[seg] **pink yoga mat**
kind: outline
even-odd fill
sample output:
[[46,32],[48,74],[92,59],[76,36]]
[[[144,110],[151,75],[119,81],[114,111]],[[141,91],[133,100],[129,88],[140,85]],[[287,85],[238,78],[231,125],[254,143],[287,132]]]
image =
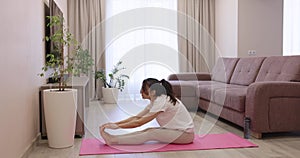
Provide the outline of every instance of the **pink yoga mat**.
[[199,150],[221,149],[230,148],[240,148],[255,147],[259,147],[252,143],[247,140],[235,135],[231,133],[226,133],[224,134],[210,134],[203,136],[196,135],[193,143],[184,145],[169,144],[151,143],[140,145],[119,145],[109,146],[103,143],[95,138],[83,139],[82,142],[79,156],[88,155],[112,154],[121,154],[149,152],[153,152],[176,151]]

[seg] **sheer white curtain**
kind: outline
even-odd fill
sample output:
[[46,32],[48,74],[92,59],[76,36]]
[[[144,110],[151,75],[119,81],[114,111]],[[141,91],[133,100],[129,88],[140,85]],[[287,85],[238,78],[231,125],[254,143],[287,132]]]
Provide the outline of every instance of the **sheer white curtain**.
[[283,51],[283,55],[300,55],[300,17],[299,19],[300,11],[300,1],[298,0],[284,0],[284,28]]
[[[148,19],[157,18],[148,14],[145,18],[145,25],[138,28],[134,28],[120,35],[111,42],[106,48],[106,71],[110,72],[112,68],[119,60],[123,60],[124,66],[128,69],[126,72],[130,77],[124,93],[128,92],[132,100],[140,100],[141,98],[139,93],[142,81],[146,78],[150,77],[160,79],[166,79],[169,74],[172,73],[178,72],[178,53],[177,34],[176,32],[168,31],[169,29],[148,27],[146,25]],[[108,0],[106,6],[106,19],[113,19],[117,15],[136,9],[148,7],[168,9],[176,13],[177,8],[177,0]],[[108,34],[113,32],[118,29],[118,21],[109,24],[107,32]],[[136,60],[143,60],[140,64],[132,67],[126,67],[130,62],[136,62]],[[171,21],[176,24],[178,21]],[[165,23],[168,23],[168,19],[166,19]],[[173,17],[172,19],[177,19],[177,17]],[[166,63],[172,63],[170,64],[164,64]]]

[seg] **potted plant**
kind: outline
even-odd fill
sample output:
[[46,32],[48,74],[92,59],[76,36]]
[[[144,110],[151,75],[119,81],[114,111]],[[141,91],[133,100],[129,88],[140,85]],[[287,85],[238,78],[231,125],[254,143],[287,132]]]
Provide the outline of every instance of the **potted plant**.
[[[50,41],[54,49],[46,56],[46,62],[42,69],[43,72],[39,74],[42,78],[46,72],[50,71],[49,77],[50,77],[58,82],[58,89],[47,89],[43,91],[44,110],[45,116],[46,126],[48,141],[49,146],[53,148],[63,148],[73,146],[74,142],[75,127],[76,123],[77,101],[77,90],[75,89],[65,88],[67,87],[67,83],[71,76],[78,76],[81,74],[86,74],[93,64],[93,61],[87,50],[83,50],[73,36],[63,24],[63,17],[57,16],[48,16],[49,22],[46,26],[53,30],[53,32],[50,36],[47,36],[43,39],[46,41]],[[71,46],[73,48],[66,56],[64,53],[64,49]]]
[[105,87],[102,87],[103,98],[104,102],[110,104],[114,104],[117,102],[118,96],[119,91],[123,91],[125,86],[125,80],[126,78],[129,79],[129,76],[124,74],[119,74],[120,71],[125,69],[125,67],[120,67],[122,63],[122,61],[119,61],[113,68],[111,72],[108,75],[109,78],[106,77],[106,74],[104,70],[100,70],[95,72],[95,75],[96,79],[100,79],[103,82],[104,86]]

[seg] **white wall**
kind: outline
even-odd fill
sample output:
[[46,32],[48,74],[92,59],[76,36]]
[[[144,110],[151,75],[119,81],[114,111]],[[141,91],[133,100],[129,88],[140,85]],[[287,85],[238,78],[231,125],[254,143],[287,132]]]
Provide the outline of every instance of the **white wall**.
[[216,44],[220,51],[220,54],[217,56],[235,57],[238,55],[237,50],[238,26],[237,22],[238,4],[238,0],[216,0],[216,5],[215,9],[216,13],[216,24],[215,22],[216,28]]
[[1,25],[0,33],[1,35],[0,43],[1,47],[0,67],[1,77],[1,96],[0,103],[1,107],[0,114],[0,125],[1,129],[0,138],[0,149],[1,157],[20,157],[38,134],[39,129],[38,122],[39,118],[38,99],[38,88],[42,81],[37,75],[43,63],[44,57],[42,37],[43,37],[43,1],[39,0],[29,0],[25,1],[21,0],[6,0],[0,5]]
[[[42,40],[44,35],[44,0],[3,0],[0,7],[1,23],[0,36],[1,34],[0,45],[1,50],[0,57],[0,66],[1,80],[0,85],[1,89],[0,100],[0,141],[0,149],[1,157],[10,158],[21,157],[39,134],[39,113],[38,90],[39,86],[45,82],[45,80],[37,76],[44,62],[44,44]],[[62,8],[66,8],[64,3]]]
[[256,56],[263,56],[282,55],[283,45],[283,0],[239,0],[238,7],[238,41],[238,56],[243,57],[248,56],[248,50],[256,50]]
[[216,43],[220,50],[222,56],[231,57],[244,57],[248,56],[248,50],[256,50],[256,56],[263,56],[282,55],[283,35],[283,0],[216,0]]

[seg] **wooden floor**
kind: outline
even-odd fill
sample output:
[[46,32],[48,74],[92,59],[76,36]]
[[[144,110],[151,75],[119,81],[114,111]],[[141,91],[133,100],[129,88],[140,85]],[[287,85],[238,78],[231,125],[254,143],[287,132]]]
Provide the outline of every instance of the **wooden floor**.
[[[94,158],[121,158],[125,157],[132,158],[184,158],[182,157],[191,158],[265,158],[296,158],[300,157],[300,133],[279,133],[275,134],[265,134],[263,139],[258,139],[252,138],[248,140],[260,146],[256,148],[226,149],[208,150],[187,151],[169,152],[160,152],[148,153],[128,154],[101,155],[89,156],[83,156],[81,157]],[[102,104],[98,101],[92,101],[86,111],[85,121],[86,129],[86,138],[101,138],[98,132],[98,126],[106,122],[114,122],[125,118],[136,113],[144,107],[145,103],[122,103],[118,105],[106,104]],[[196,133],[223,133],[230,132],[243,137],[243,132],[240,128],[225,121],[218,121],[202,112],[191,112],[196,128]],[[38,140],[27,157],[34,158],[43,158],[47,157],[60,158],[68,158],[79,157],[79,152],[81,141],[83,139],[75,139],[75,145],[72,147],[64,149],[54,149],[48,148],[47,140]],[[153,121],[148,124],[135,130],[139,130],[151,126],[157,126],[157,122]],[[120,130],[118,131],[110,131],[114,134],[124,133],[129,131]]]

